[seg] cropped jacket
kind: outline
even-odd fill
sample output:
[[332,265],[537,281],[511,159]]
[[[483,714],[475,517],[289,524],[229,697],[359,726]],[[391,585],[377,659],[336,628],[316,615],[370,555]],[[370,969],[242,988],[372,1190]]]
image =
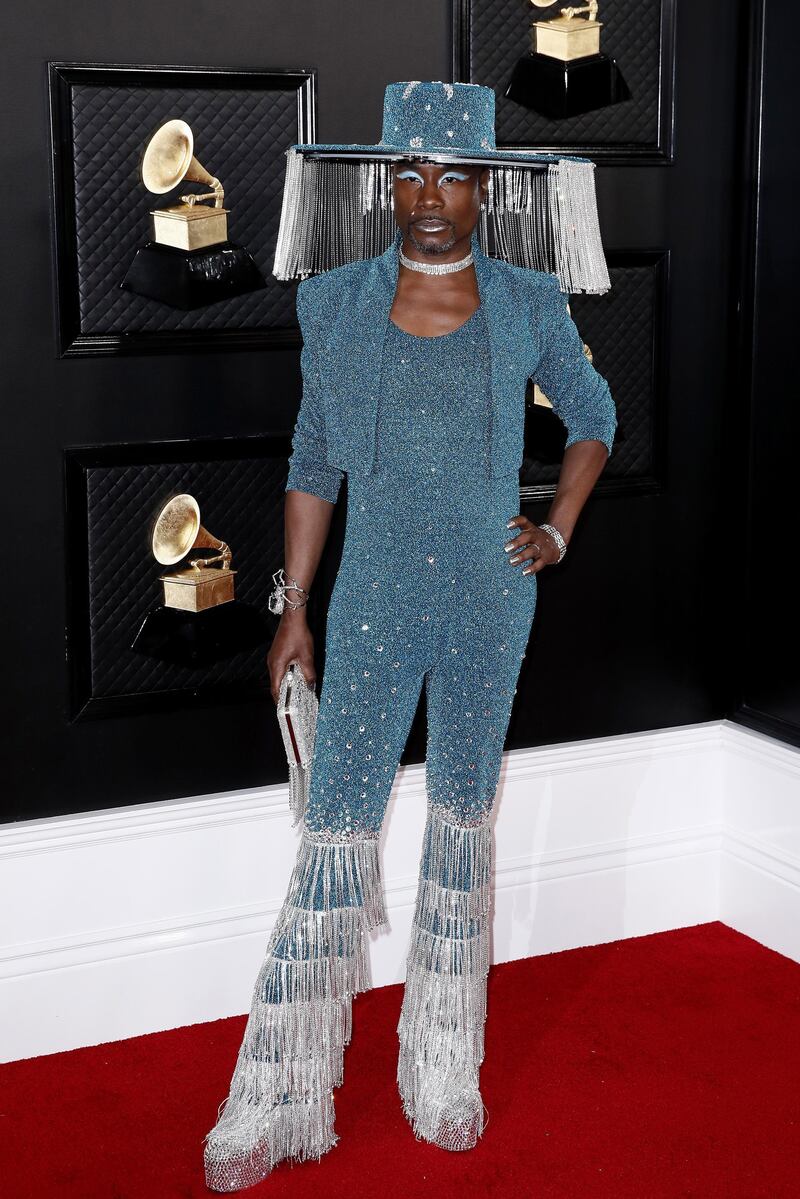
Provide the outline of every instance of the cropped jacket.
[[[403,236],[398,229],[393,244],[380,256],[349,263],[304,280],[297,286],[296,305],[303,341],[301,357],[303,392],[293,436],[286,488],[308,492],[335,504],[344,473],[373,473],[383,348],[398,277],[398,248]],[[606,381],[586,358],[581,337],[566,308],[568,300],[555,275],[510,264],[484,254],[473,231],[472,245],[478,289],[490,339],[491,380],[489,472],[493,475],[507,475],[522,467],[526,384],[531,377],[540,387],[567,430],[566,447],[585,438],[602,441],[611,453],[617,423],[615,406]]]

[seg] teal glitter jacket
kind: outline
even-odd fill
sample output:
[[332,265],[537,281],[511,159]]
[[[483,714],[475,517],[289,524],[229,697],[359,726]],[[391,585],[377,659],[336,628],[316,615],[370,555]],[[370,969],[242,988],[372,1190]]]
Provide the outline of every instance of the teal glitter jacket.
[[[383,348],[400,267],[397,251],[403,235],[398,229],[393,244],[380,256],[349,263],[303,280],[297,287],[296,306],[303,339],[301,358],[303,394],[293,436],[286,488],[308,492],[335,504],[344,472],[369,475],[375,467],[375,436]],[[490,469],[493,477],[512,473],[522,465],[526,382],[531,377],[540,387],[567,430],[566,448],[578,440],[600,439],[611,453],[617,424],[616,411],[606,380],[587,359],[579,332],[566,309],[568,300],[555,275],[510,264],[484,254],[473,232],[472,245],[478,289],[490,337],[492,392],[490,423]]]

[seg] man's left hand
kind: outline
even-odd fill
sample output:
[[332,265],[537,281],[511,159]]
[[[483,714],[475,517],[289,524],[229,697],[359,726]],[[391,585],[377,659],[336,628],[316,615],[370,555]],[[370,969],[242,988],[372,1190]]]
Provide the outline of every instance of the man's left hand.
[[508,522],[518,527],[520,532],[508,541],[504,547],[511,566],[521,568],[524,575],[534,574],[547,565],[558,563],[560,557],[558,545],[550,533],[532,522],[525,515],[519,514]]

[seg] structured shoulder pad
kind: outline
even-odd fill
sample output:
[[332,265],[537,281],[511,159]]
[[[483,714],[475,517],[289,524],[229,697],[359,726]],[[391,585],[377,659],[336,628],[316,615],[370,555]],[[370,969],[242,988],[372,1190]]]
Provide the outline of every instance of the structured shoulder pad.
[[324,276],[312,276],[299,281],[296,292],[296,309],[301,328],[316,324],[324,315],[326,309],[328,297],[330,293],[328,289],[321,285]]
[[513,271],[520,272],[525,284],[539,295],[546,294],[561,295],[560,281],[557,275],[547,272],[532,268],[513,266]]
[[553,299],[560,294],[560,281],[555,274],[507,262],[501,259],[492,259],[492,264],[503,283],[511,292],[521,299],[534,299],[540,306],[545,296]]

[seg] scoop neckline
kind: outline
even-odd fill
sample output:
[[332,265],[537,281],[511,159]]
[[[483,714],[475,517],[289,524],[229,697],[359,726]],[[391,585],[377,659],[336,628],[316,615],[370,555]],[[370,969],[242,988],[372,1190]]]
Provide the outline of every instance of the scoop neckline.
[[482,304],[479,305],[468,318],[453,330],[444,334],[436,335],[417,335],[403,329],[399,326],[389,317],[389,324],[399,333],[407,337],[415,340],[424,342],[428,341],[442,341],[462,331],[482,310]]

